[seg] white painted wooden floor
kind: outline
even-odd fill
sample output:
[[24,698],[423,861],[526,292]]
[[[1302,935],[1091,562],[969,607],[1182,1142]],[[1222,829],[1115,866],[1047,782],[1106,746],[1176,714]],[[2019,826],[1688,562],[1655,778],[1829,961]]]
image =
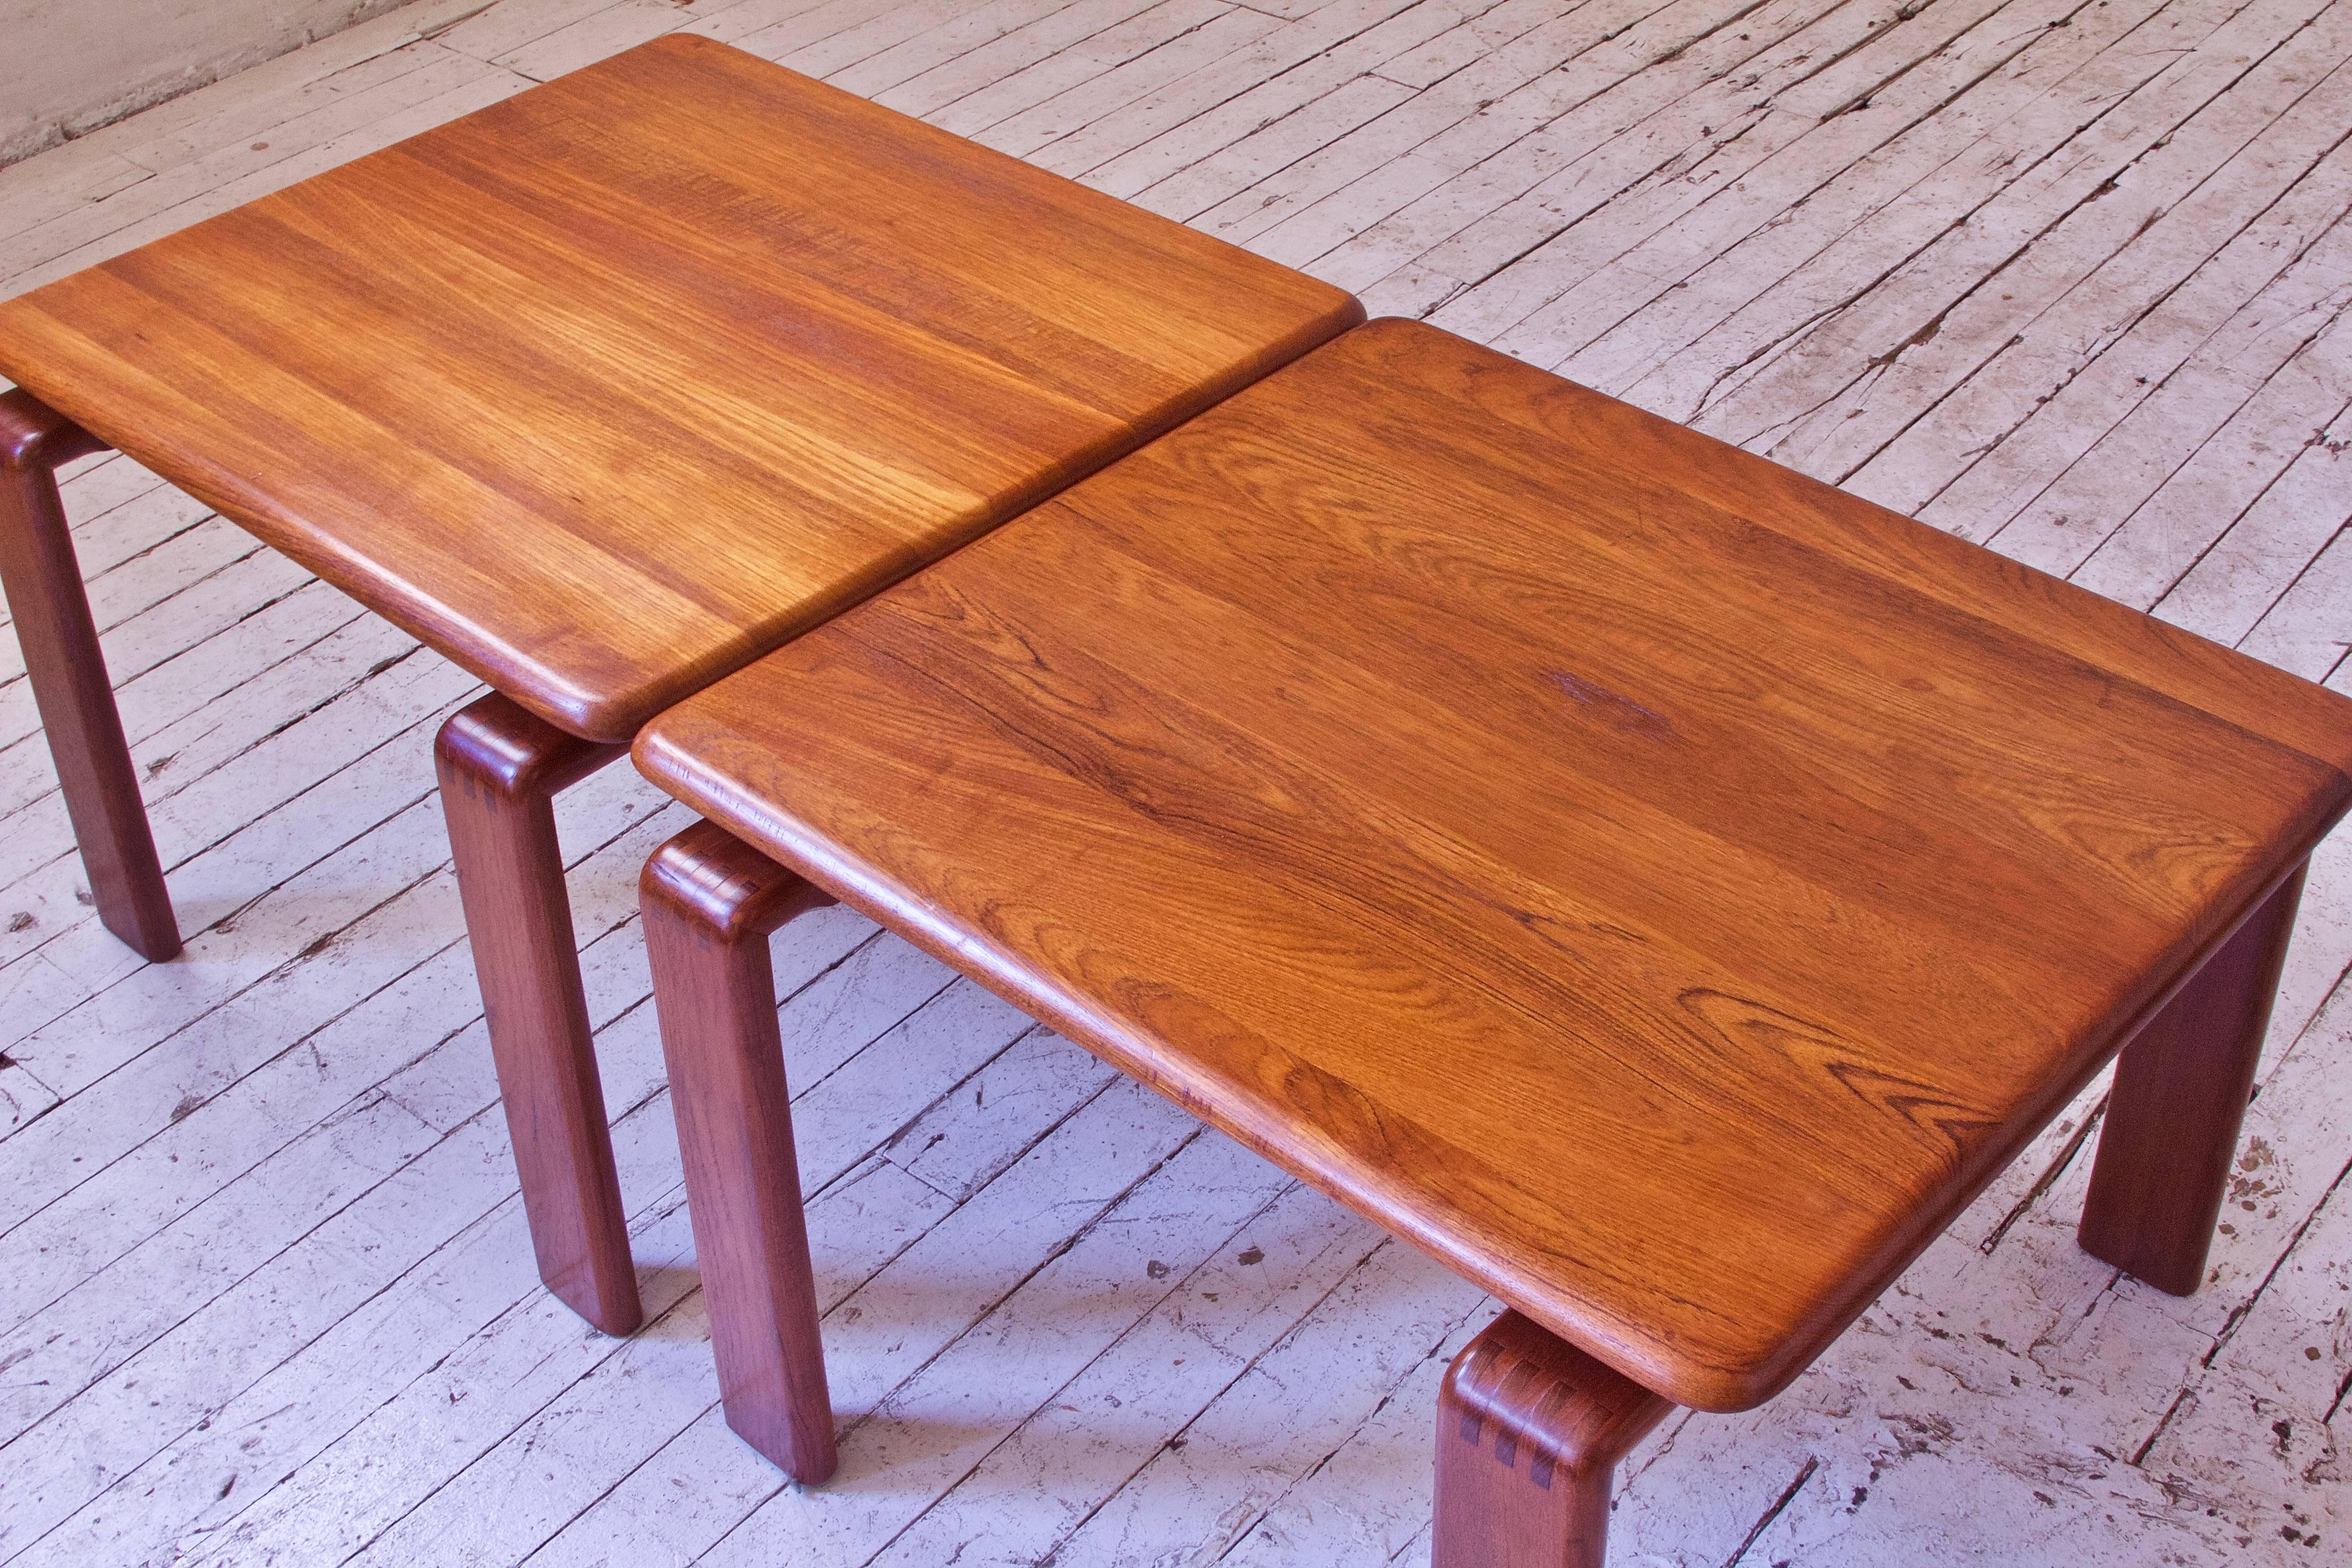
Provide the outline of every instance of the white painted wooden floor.
[[[837,911],[780,937],[778,966],[845,1464],[828,1488],[793,1492],[720,1424],[632,899],[638,864],[683,818],[624,768],[568,796],[561,812],[651,1324],[628,1342],[597,1338],[535,1289],[430,779],[429,736],[473,683],[122,459],[79,465],[67,494],[190,947],[181,962],[143,967],[91,921],[12,640],[0,660],[0,1561],[16,1563],[1302,1564],[1424,1562],[1433,1399],[1442,1366],[1493,1305],[859,920]],[[2344,682],[2352,623],[2352,0],[428,0],[0,173],[0,279],[22,289],[674,26],[712,34],[898,106],[1752,447],[2313,678]],[[1613,1561],[1656,1564],[2280,1564],[2352,1561],[2351,1330],[2352,835],[2321,851],[2209,1289],[2179,1301],[2117,1277],[2073,1247],[2095,1090],[1795,1388],[1760,1413],[1671,1422],[1627,1467]]]

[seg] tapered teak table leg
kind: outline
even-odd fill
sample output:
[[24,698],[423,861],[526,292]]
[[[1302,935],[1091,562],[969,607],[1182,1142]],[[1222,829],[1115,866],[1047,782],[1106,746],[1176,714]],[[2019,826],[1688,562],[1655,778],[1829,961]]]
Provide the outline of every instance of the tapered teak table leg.
[[493,693],[451,717],[436,738],[436,766],[470,942],[540,1273],[550,1289],[593,1325],[611,1334],[631,1333],[642,1319],[552,813],[553,795],[626,752],[625,747],[579,740]]
[[173,958],[183,947],[55,480],[58,465],[107,447],[21,389],[0,395],[0,575],[99,916],[106,928],[150,961]]
[[767,937],[793,916],[833,902],[831,897],[707,822],[667,841],[648,861],[640,885],[644,923],[688,1194],[689,1208],[727,1420],[739,1435],[783,1470],[810,1484],[830,1477],[836,1459]]
[[2169,1293],[2187,1296],[2199,1287],[2225,1194],[2306,870],[2300,866],[2270,895],[2125,1048],[2119,1057],[2078,1237],[2085,1250]]
[[1612,1483],[1617,1462],[1675,1406],[1514,1311],[1507,1311],[1459,1352],[1444,1379],[1438,1409],[1432,1568],[1603,1568]]

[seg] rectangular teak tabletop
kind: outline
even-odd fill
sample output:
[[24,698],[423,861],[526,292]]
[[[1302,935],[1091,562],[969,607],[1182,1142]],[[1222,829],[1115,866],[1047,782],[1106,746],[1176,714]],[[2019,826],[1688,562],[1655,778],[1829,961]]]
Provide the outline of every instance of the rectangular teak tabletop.
[[990,527],[1361,319],[1349,296],[1237,248],[722,45],[671,35],[0,305],[0,373],[574,735],[615,742],[660,708]]
[[1349,333],[917,577],[661,716],[637,742],[644,771],[731,832],[936,951],[1131,1073],[1451,1264],[1549,1328],[1677,1404],[1727,1410],[1764,1401],[1811,1362],[2310,849],[2351,798],[2352,702],[1772,465],[1426,327],[1385,321]]

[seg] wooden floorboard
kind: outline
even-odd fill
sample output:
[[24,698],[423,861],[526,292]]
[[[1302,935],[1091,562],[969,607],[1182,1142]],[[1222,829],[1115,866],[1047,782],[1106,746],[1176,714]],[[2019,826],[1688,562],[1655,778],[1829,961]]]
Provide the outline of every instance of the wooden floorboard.
[[[13,639],[0,638],[0,1563],[1347,1564],[1426,1562],[1431,1408],[1444,1363],[1496,1305],[850,913],[834,910],[780,935],[776,967],[844,1447],[841,1477],[817,1491],[785,1487],[720,1421],[633,897],[637,867],[684,816],[623,769],[567,795],[559,811],[649,1326],[626,1342],[589,1333],[534,1281],[429,769],[430,735],[473,682],[120,457],[73,464],[64,491],[190,951],[144,966],[93,921]],[[0,290],[25,289],[665,31],[685,27],[779,59],[1794,465],[2308,677],[2352,690],[2352,0],[424,0],[0,172]],[[1761,1412],[1670,1420],[1625,1468],[1613,1562],[1696,1564],[2326,1563],[2352,1543],[2352,835],[2319,851],[2207,1289],[2175,1301],[2095,1263],[2072,1243],[2104,1087],[2095,1084],[1810,1374]]]

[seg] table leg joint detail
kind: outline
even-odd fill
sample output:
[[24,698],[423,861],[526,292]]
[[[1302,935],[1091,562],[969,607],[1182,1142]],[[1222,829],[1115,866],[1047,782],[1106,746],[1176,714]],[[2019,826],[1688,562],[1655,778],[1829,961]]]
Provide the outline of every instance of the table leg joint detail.
[[1513,1311],[1507,1311],[1466,1345],[1449,1368],[1440,1393],[1433,1568],[1602,1568],[1612,1485],[1617,1463],[1674,1408],[1673,1405]]
[[615,1335],[632,1332],[642,1318],[552,812],[553,794],[625,754],[625,748],[573,738],[494,692],[451,717],[435,745],[442,800],[504,1106],[541,1278],[555,1294],[598,1329]]
[[675,837],[655,852],[641,879],[641,907],[688,1195],[689,1214],[711,1326],[724,1409],[730,1426],[761,1454],[803,1482],[820,1482],[834,1473],[837,1457],[805,1226],[767,936],[792,917],[833,903],[832,897],[707,822]]

